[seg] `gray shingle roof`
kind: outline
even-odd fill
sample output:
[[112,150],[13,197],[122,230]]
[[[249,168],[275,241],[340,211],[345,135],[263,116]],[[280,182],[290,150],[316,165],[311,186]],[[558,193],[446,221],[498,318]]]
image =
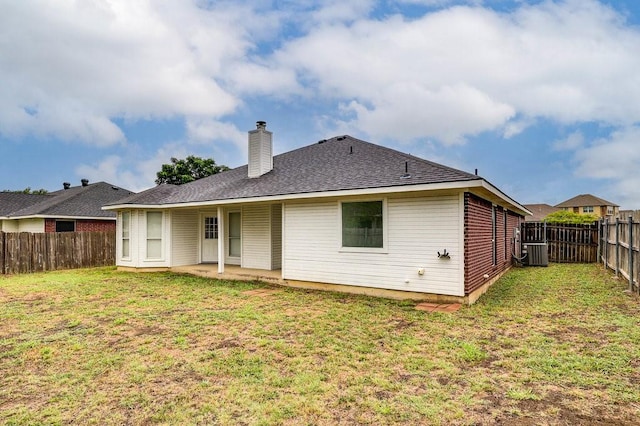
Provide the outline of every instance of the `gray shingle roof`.
[[597,206],[610,206],[619,207],[618,205],[611,202],[595,196],[590,194],[581,194],[556,205],[555,207],[563,208],[572,207]]
[[532,215],[525,216],[525,220],[530,221],[542,221],[546,216],[559,210],[559,209],[550,205],[542,203],[543,204],[525,204],[524,207],[534,214]]
[[44,196],[36,203],[32,203],[15,210],[5,215],[10,217],[43,216],[90,217],[103,217],[108,218],[115,217],[115,213],[111,211],[106,211],[102,210],[102,205],[113,203],[134,193],[130,191],[110,184],[105,182],[100,182],[84,186],[80,186],[72,187],[66,190],[56,191]]
[[[273,170],[257,178],[248,178],[246,165],[180,186],[162,185],[140,193],[121,201],[116,204],[138,204],[147,205],[172,204],[248,198],[357,189],[378,188],[424,184],[477,180],[478,176],[435,163],[391,149],[370,143],[348,136],[339,136],[275,156],[273,160]],[[411,178],[403,178],[406,168]]]
[[4,217],[9,215],[14,212],[41,202],[51,196],[49,195],[31,194],[7,192],[0,192],[0,217]]

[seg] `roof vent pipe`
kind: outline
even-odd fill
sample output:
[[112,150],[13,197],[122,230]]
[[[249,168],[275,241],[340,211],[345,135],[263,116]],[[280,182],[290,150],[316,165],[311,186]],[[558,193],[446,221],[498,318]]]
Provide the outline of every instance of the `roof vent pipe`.
[[68,182],[63,182],[63,186],[64,190],[66,190],[70,188],[71,184]]
[[81,179],[81,183],[83,187],[85,187],[89,185],[89,180],[87,179]]

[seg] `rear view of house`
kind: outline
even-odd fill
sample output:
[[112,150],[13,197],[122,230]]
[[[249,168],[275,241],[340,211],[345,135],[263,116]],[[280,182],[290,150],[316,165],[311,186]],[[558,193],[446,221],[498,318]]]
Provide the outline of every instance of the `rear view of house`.
[[344,135],[331,138],[273,157],[273,134],[266,129],[266,122],[258,122],[256,129],[248,132],[249,161],[247,165],[180,186],[161,185],[105,207],[118,213],[117,266],[129,270],[164,270],[187,265],[214,263],[219,274],[224,274],[226,265],[236,265],[242,268],[277,271],[283,285],[336,289],[393,297],[435,298],[473,303],[511,264],[512,238],[527,210],[481,177]]
[[133,192],[105,182],[90,184],[88,180],[83,179],[80,185],[75,187],[65,182],[61,190],[42,195],[5,192],[0,192],[0,231],[7,232],[32,232],[37,233],[48,232],[113,231],[116,227],[116,213],[102,210],[102,206],[133,194]]

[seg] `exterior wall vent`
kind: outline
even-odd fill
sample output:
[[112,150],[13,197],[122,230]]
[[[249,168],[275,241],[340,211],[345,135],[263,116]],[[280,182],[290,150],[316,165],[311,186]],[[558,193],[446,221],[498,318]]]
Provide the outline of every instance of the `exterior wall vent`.
[[249,131],[248,140],[248,178],[255,178],[263,175],[273,169],[272,140],[272,132],[266,130],[266,121],[258,121],[256,130]]

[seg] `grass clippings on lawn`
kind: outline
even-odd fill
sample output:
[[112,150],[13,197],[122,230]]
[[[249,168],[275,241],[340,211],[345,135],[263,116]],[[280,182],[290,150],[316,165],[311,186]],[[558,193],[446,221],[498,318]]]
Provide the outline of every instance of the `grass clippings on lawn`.
[[552,265],[547,268],[513,269],[474,305],[451,313],[426,313],[415,309],[415,303],[276,287],[268,297],[256,297],[253,291],[266,288],[263,283],[227,282],[167,273],[133,274],[106,268],[0,277],[0,422],[7,424],[381,424],[632,425],[640,418],[640,300],[622,293],[626,286],[596,265]]

